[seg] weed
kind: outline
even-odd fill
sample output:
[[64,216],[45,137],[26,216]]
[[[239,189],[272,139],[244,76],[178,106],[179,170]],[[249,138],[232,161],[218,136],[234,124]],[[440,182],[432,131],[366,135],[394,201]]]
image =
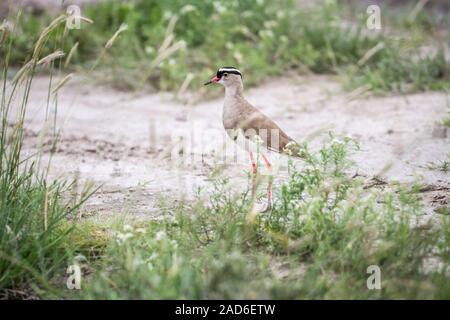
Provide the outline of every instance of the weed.
[[442,125],[446,127],[450,127],[450,101],[447,95],[446,99],[447,97],[447,102],[448,108],[447,108],[448,110],[447,115],[442,121]]
[[437,163],[435,162],[429,164],[428,167],[431,170],[436,170],[444,172],[449,172],[450,170],[450,151],[449,151],[445,159],[443,160],[438,161]]

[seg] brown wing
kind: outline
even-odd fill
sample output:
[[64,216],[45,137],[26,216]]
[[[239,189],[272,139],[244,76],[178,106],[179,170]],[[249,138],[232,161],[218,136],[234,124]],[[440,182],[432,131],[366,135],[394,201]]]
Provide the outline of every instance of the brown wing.
[[272,120],[256,108],[248,104],[245,109],[245,110],[241,116],[241,120],[238,126],[243,132],[246,137],[252,140],[256,140],[258,136],[262,145],[273,151],[284,153],[286,152],[286,146],[290,143],[289,147],[299,145],[291,138]]

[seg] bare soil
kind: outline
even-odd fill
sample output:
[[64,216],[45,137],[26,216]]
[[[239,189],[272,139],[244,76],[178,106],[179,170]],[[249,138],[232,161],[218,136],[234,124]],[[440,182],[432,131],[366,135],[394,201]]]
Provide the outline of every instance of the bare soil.
[[[222,98],[189,105],[181,102],[171,93],[139,93],[119,92],[76,77],[59,92],[56,124],[61,133],[61,139],[51,162],[50,177],[78,178],[80,187],[88,180],[101,187],[85,206],[86,215],[90,213],[111,217],[124,214],[135,218],[150,219],[159,217],[158,202],[162,199],[179,199],[192,196],[198,187],[207,186],[208,176],[217,169],[232,179],[231,188],[245,189],[249,163],[244,156],[235,163],[218,166],[214,165],[214,157],[210,151],[221,148],[223,135],[221,116]],[[299,141],[308,141],[314,147],[319,146],[329,130],[339,135],[349,135],[360,142],[362,148],[352,156],[356,162],[355,173],[365,177],[369,186],[382,186],[385,182],[396,180],[405,183],[412,183],[420,179],[424,186],[422,192],[427,205],[427,214],[436,214],[435,209],[449,205],[450,174],[429,168],[430,164],[444,160],[450,149],[450,132],[438,123],[446,116],[449,100],[444,93],[431,92],[383,97],[366,97],[355,92],[345,92],[334,78],[325,76],[309,76],[274,79],[257,88],[247,90],[247,99],[276,121],[288,134]],[[50,108],[47,123],[44,127],[48,89],[48,77],[38,77],[32,88],[25,141],[28,152],[38,149],[43,150],[43,161],[47,160],[51,149],[51,128],[55,109]],[[171,159],[174,131],[197,130],[203,133],[203,141],[195,140],[189,154],[196,155],[196,161],[178,167]],[[286,177],[282,169],[277,175],[278,183]],[[210,90],[224,90],[218,87]]]

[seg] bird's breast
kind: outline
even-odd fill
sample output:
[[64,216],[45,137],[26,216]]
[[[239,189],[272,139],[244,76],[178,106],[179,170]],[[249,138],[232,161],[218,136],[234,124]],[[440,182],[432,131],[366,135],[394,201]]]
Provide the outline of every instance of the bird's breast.
[[240,115],[239,109],[232,105],[225,103],[223,109],[223,116],[222,114],[223,125],[226,130],[232,129],[236,129],[238,126]]

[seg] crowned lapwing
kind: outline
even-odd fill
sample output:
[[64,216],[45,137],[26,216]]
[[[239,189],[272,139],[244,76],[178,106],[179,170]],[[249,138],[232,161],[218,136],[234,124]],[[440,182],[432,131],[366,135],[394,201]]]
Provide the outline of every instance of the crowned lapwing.
[[[256,180],[258,168],[251,146],[255,144],[260,145],[271,151],[299,157],[299,144],[291,138],[272,120],[255,107],[250,104],[244,97],[243,92],[243,80],[242,73],[237,69],[233,67],[223,67],[217,70],[217,74],[204,84],[219,83],[225,87],[225,96],[223,108],[223,125],[230,137],[236,141],[239,134],[243,134],[243,136],[249,143],[245,143],[245,148],[249,153],[252,166],[252,197],[254,198],[256,194]],[[264,211],[271,209],[272,201],[272,165],[266,156],[262,153],[262,157],[269,173],[269,179],[267,191],[267,205]]]

